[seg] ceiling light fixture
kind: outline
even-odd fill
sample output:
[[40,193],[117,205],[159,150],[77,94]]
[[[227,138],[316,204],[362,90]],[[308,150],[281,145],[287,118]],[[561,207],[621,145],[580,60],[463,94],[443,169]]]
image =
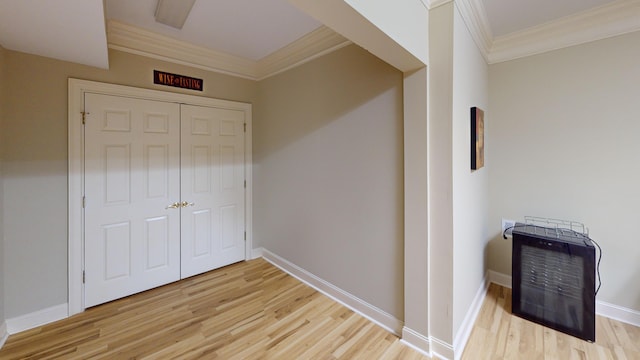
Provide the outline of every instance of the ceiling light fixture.
[[160,23],[173,27],[177,29],[182,29],[187,18],[196,0],[158,0],[158,1],[155,13],[155,20]]

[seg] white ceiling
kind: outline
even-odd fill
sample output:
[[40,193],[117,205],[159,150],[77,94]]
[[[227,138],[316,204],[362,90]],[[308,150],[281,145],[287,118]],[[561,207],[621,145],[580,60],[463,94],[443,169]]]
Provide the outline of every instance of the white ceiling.
[[[183,28],[179,30],[155,22],[154,15],[157,0],[103,0],[80,0],[0,0],[0,45],[8,49],[60,59],[104,68],[108,67],[107,37],[105,19],[110,19],[144,29],[188,43],[255,61],[259,60],[319,27],[320,23],[295,8],[286,0],[197,0]],[[610,3],[639,3],[639,0],[457,0],[471,5],[487,19],[491,37],[495,38]],[[448,0],[420,0],[428,6],[442,4]]]
[[481,0],[484,6],[493,36],[501,36],[558,19],[603,5],[614,2],[616,0]]
[[102,0],[68,0],[60,1],[38,0],[0,0],[0,45],[7,49],[104,68],[108,68],[108,56],[106,31],[104,25],[104,14]]
[[105,0],[107,18],[135,26],[197,45],[256,61],[321,26],[318,22],[301,12],[284,0],[197,0],[182,29],[180,30],[155,22],[154,16],[157,0]]

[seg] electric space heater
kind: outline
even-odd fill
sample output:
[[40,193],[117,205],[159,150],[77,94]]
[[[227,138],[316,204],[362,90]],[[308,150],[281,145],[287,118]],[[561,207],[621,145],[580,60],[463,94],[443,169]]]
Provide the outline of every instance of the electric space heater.
[[513,314],[523,318],[591,342],[595,341],[595,249],[591,240],[585,232],[580,232],[555,226],[542,226],[528,223],[516,223],[513,229],[512,278],[512,300]]

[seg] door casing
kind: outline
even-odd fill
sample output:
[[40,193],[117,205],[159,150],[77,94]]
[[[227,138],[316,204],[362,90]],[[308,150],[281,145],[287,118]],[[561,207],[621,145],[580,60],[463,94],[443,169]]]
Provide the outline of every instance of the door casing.
[[209,107],[215,107],[243,111],[245,115],[246,130],[244,147],[245,153],[245,175],[246,179],[245,202],[245,228],[246,234],[245,259],[253,259],[252,250],[252,109],[251,104],[155,90],[69,78],[68,85],[68,237],[68,316],[83,312],[85,308],[83,296],[84,242],[83,236],[84,232],[83,204],[84,188],[84,133],[83,129],[84,105],[84,93],[93,93],[120,96]]

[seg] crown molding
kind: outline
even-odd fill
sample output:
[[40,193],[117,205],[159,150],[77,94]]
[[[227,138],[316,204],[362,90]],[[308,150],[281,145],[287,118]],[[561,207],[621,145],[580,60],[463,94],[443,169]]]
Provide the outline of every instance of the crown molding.
[[[493,38],[484,6],[481,0],[419,0],[430,10],[454,1],[462,17],[481,53],[489,64],[502,62],[636,31],[640,31],[640,0],[619,0],[603,6],[517,32]],[[108,47],[117,50],[253,80],[261,80],[285,71],[350,44],[349,40],[323,26],[288,45],[259,60],[255,61],[194,45],[169,37],[111,20],[108,24]]]
[[324,26],[319,28],[258,61],[251,60],[191,44],[130,25],[111,20],[108,24],[107,38],[109,48],[152,58],[253,80],[261,80],[292,68],[348,45],[350,41]]
[[421,0],[422,3],[430,10],[438,7],[453,1],[454,0]]
[[325,26],[321,27],[261,59],[257,63],[257,80],[261,80],[285,71],[321,56],[339,49],[352,43],[352,42]]
[[489,54],[488,63],[491,64],[515,59],[594,41],[640,30],[640,0],[620,0],[612,3],[524,30],[494,38]]
[[181,64],[188,65],[203,69],[251,79],[256,79],[256,62],[236,56],[198,46],[136,27],[111,20],[108,24],[107,38],[109,48]]
[[463,20],[467,26],[472,37],[484,58],[488,61],[490,52],[492,46],[493,38],[485,8],[481,0],[456,0],[455,3],[458,8]]
[[[489,64],[502,62],[559,49],[637,31],[640,31],[640,0],[620,0],[576,14],[520,31],[493,38],[486,11],[481,0],[454,0],[463,19],[480,51]],[[447,3],[452,0],[426,0],[430,9]]]

